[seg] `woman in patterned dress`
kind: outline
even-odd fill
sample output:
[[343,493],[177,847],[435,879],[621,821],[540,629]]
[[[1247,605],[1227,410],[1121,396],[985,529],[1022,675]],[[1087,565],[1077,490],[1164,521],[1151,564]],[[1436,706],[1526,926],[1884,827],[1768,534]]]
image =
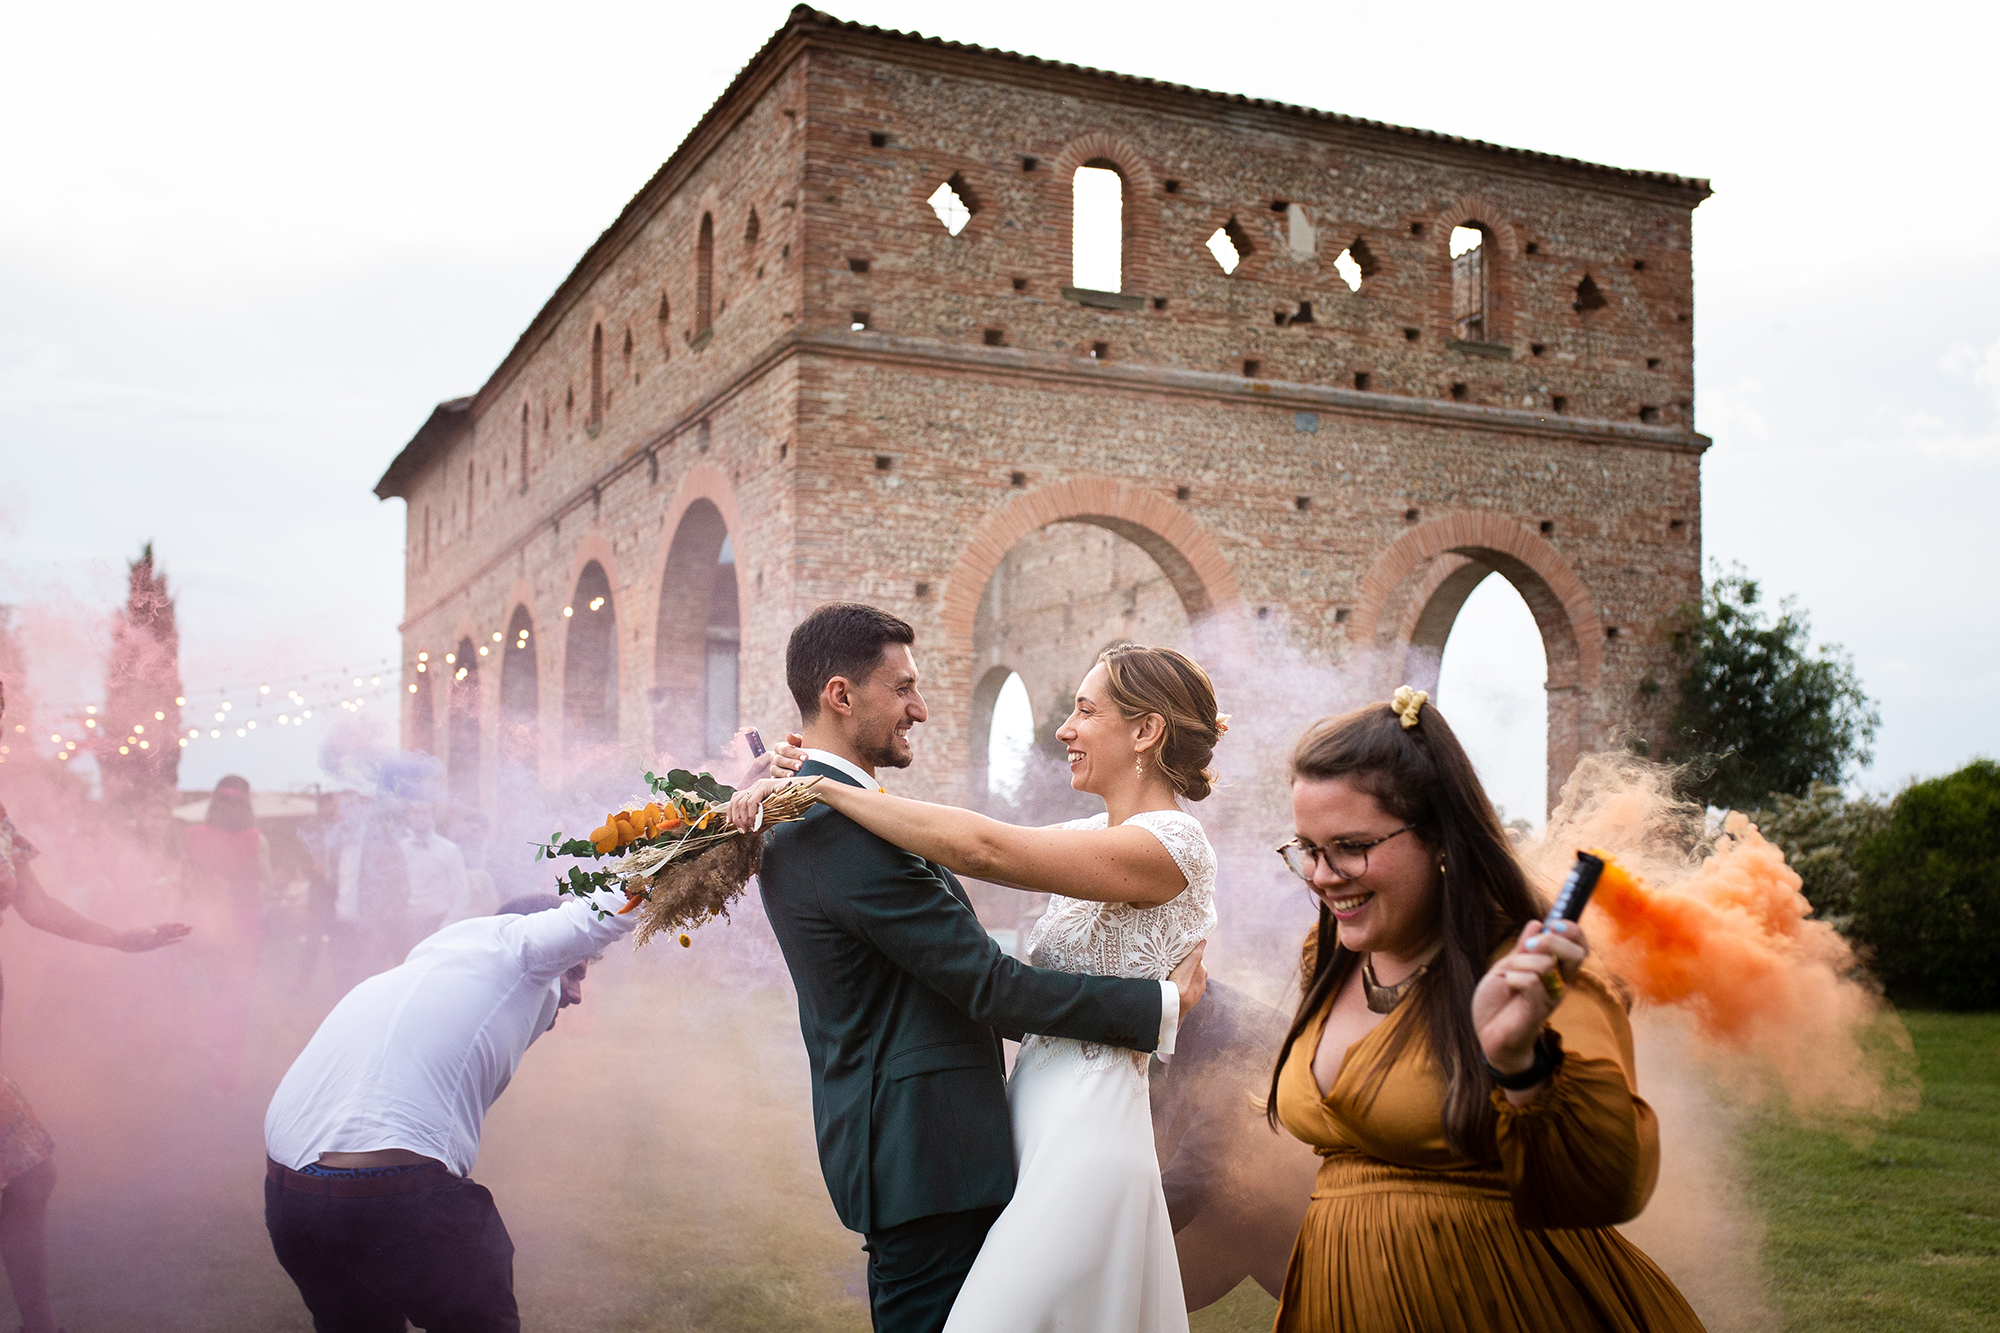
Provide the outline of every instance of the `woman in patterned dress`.
[[[1215,857],[1199,822],[1180,805],[1207,797],[1214,776],[1206,769],[1224,725],[1207,675],[1192,660],[1170,649],[1123,647],[1106,651],[1078,688],[1074,710],[1056,736],[1068,747],[1071,786],[1104,800],[1105,813],[1047,828],[1022,828],[958,809],[831,782],[818,785],[821,800],[889,842],[962,874],[1052,896],[1029,938],[1029,961],[1036,966],[1105,976],[1164,979],[1214,928]],[[1155,1151],[1143,1053],[1030,1034],[1022,1043],[1008,1087],[1018,1170],[1014,1196],[990,1230],[946,1323],[947,1333],[1028,1333],[1059,1328],[1106,1333],[1181,1333],[1189,1327],[1178,1261]],[[761,800],[770,783],[750,789],[748,800]]]
[[[22,1320],[22,1333],[58,1333],[48,1294],[45,1213],[56,1180],[52,1141],[17,1085],[0,1074],[0,1265],[4,1265]],[[122,932],[93,921],[51,897],[41,887],[30,864],[37,852],[0,805],[0,912],[11,906],[28,925],[80,942],[138,953],[177,942],[188,933],[188,926],[172,923]],[[0,689],[0,716],[4,716],[4,689]]]

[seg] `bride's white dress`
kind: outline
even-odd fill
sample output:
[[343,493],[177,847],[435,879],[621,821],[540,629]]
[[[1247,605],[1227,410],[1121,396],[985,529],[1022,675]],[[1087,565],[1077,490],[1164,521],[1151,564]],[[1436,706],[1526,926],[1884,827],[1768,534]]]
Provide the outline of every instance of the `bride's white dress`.
[[[1185,1333],[1188,1323],[1175,1246],[1155,1152],[1144,1053],[1036,1035],[1022,1042],[1009,1088],[1018,1175],[1015,1193],[987,1236],[946,1323],[946,1333],[1035,1333],[1048,1329],[1084,1333]],[[1029,936],[1030,963],[1073,973],[1161,980],[1214,926],[1215,857],[1198,820],[1182,811],[1144,812],[1126,821],[1157,836],[1185,876],[1187,888],[1159,908],[1141,908],[1054,896]],[[1105,814],[1062,825],[1074,829],[1102,829]]]

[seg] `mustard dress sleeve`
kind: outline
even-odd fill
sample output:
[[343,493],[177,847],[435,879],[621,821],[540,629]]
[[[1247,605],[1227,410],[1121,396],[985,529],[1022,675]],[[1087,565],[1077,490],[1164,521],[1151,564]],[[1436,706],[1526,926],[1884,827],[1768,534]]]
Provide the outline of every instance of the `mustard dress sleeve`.
[[1498,1088],[1491,1093],[1498,1114],[1497,1145],[1517,1224],[1527,1229],[1603,1227],[1630,1221],[1641,1212],[1653,1192],[1659,1172],[1658,1126],[1653,1110],[1636,1092],[1631,1028],[1623,1006],[1598,979],[1586,974],[1569,987],[1547,1026],[1560,1042],[1564,1060],[1549,1084],[1533,1101],[1515,1107]]

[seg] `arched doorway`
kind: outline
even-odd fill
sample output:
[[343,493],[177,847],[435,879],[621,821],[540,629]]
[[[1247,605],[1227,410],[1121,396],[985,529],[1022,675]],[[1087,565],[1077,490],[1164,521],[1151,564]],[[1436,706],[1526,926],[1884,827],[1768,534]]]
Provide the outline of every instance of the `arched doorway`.
[[655,645],[655,683],[648,695],[653,711],[653,740],[656,753],[693,761],[725,754],[739,725],[740,615],[734,546],[719,508],[707,499],[697,499],[686,510],[670,544],[662,579]]
[[499,731],[498,736],[502,805],[510,805],[534,793],[538,775],[540,702],[537,653],[539,647],[534,641],[532,617],[525,605],[518,605],[513,612],[502,648]]
[[448,698],[447,743],[447,789],[450,802],[457,809],[472,810],[478,807],[480,767],[480,688],[478,658],[475,647],[469,638],[462,638],[445,663],[451,679]]
[[1472,588],[1449,628],[1437,670],[1435,698],[1505,822],[1538,825],[1542,820],[1548,787],[1546,657],[1539,630],[1525,601],[1505,578],[1489,575]]
[[1382,698],[1403,682],[1436,690],[1445,645],[1464,605],[1491,573],[1500,575],[1525,604],[1540,637],[1545,663],[1546,720],[1544,809],[1509,812],[1538,820],[1553,803],[1580,756],[1599,740],[1586,704],[1602,674],[1602,629],[1588,590],[1547,538],[1497,515],[1477,514],[1434,519],[1402,535],[1365,574],[1350,639],[1363,652],[1363,669],[1369,691]]
[[1032,744],[1021,760],[1021,773],[1006,804],[1017,817],[1044,821],[1085,812],[1068,785],[1068,774],[1054,733],[1070,711],[1076,689],[1104,647],[1121,641],[1186,648],[1198,605],[1190,607],[1174,580],[1149,551],[1105,521],[1085,519],[1055,522],[1024,534],[1010,547],[989,576],[974,619],[975,686],[970,734],[971,783],[974,800],[989,799],[994,717],[1003,692],[1014,679],[1031,707]]
[[618,727],[617,700],[616,614],[609,580],[602,566],[594,559],[585,566],[579,577],[571,603],[563,611],[568,622],[564,660],[564,740],[566,756],[575,761],[616,745]]

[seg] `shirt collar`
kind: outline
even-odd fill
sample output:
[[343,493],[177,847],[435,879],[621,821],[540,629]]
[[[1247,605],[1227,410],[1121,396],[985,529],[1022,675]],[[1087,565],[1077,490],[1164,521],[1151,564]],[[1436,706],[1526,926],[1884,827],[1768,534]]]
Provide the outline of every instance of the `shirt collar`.
[[805,752],[809,760],[815,761],[834,769],[852,778],[862,787],[879,791],[886,791],[879,782],[849,760],[836,754],[821,749],[807,749]]

